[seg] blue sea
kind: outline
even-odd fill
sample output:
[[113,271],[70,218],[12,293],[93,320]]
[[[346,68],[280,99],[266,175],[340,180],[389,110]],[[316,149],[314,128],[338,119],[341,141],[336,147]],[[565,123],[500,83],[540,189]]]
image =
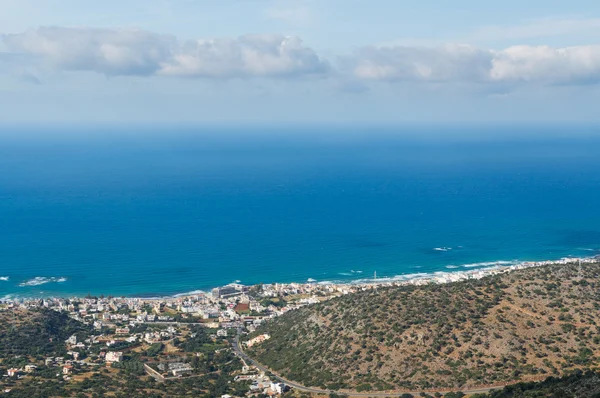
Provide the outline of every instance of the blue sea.
[[590,256],[600,254],[600,129],[592,126],[527,126],[344,127],[340,126],[268,127],[153,127],[143,126],[0,128],[0,297],[88,295],[161,296],[206,289],[240,280],[246,284],[316,280],[322,282],[384,277],[473,269],[501,261],[556,259],[567,256]]

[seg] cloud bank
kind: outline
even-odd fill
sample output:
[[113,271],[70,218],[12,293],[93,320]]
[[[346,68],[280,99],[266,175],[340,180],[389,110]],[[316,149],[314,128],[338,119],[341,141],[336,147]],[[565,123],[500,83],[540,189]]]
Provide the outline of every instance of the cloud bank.
[[41,28],[36,30],[31,30],[21,34],[3,35],[2,40],[8,50],[17,53],[23,53],[41,57],[63,70],[72,71],[91,71],[109,75],[153,75],[162,68],[161,64],[169,59],[171,52],[177,43],[175,38],[153,34],[145,31],[74,28]]
[[190,41],[183,41],[172,36],[138,30],[46,27],[21,33],[0,36],[0,46],[6,54],[30,63],[29,67],[43,62],[63,71],[82,71],[99,73],[109,76],[163,76],[218,79],[239,78],[296,78],[312,76],[325,76],[359,84],[376,81],[385,82],[488,83],[584,84],[600,82],[600,45],[592,45],[557,48],[546,46],[515,46],[501,50],[485,49],[467,45],[449,45],[437,47],[397,46],[377,47],[373,46],[357,49],[353,54],[340,57],[332,63],[304,44],[300,38],[281,35],[247,35],[234,38],[201,39]]
[[164,75],[188,77],[207,77],[211,78],[300,76],[325,73],[329,68],[328,63],[322,59],[311,49],[304,46],[299,38],[280,35],[243,36],[232,39],[215,39],[181,42],[174,37],[137,30],[124,30],[48,27],[11,35],[3,35],[1,39],[8,51],[40,57],[60,69],[70,71],[92,71],[110,76],[127,75]]
[[302,41],[296,37],[288,37],[276,35],[262,35],[258,36],[243,36],[236,39],[223,39],[199,40],[185,44],[173,57],[169,62],[165,63],[159,73],[167,75],[195,77],[239,77],[252,76],[271,77],[316,75],[326,73],[329,69],[328,63],[319,57],[313,50],[302,45]]
[[501,50],[488,50],[465,45],[449,45],[435,48],[406,47],[402,46],[377,48],[369,47],[358,50],[347,62],[356,77],[367,80],[390,81],[455,82],[486,82],[490,83],[507,82],[533,82],[547,84],[578,84],[586,82],[593,83],[600,81],[600,46],[580,46],[561,48],[554,48],[547,46],[516,46]]
[[359,50],[347,60],[352,69],[352,73],[359,78],[369,80],[398,81],[433,81],[437,82],[450,81],[474,81],[485,80],[491,68],[491,60],[488,52],[469,46],[448,46],[437,48],[413,47],[400,46],[379,48],[375,47],[367,47]]
[[515,46],[494,54],[493,65],[489,75],[492,80],[507,81],[538,81],[548,83],[557,83],[561,84],[595,82],[600,81],[600,45],[594,46],[582,46],[562,48],[554,48],[547,46],[532,47],[528,46]]

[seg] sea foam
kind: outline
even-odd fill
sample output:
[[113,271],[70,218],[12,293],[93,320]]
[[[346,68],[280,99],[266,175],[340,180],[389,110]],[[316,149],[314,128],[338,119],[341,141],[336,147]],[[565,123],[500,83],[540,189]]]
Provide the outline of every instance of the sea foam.
[[468,264],[461,265],[466,268],[486,267],[495,266],[499,266],[514,265],[519,263],[521,261],[515,260],[511,261],[499,260],[501,261],[484,262]]
[[67,279],[64,277],[36,277],[34,278],[29,280],[21,283],[18,285],[21,287],[29,287],[43,285],[49,283],[61,283],[66,282]]
[[5,276],[1,277],[0,276],[0,281],[9,281],[9,277]]
[[189,296],[200,295],[206,294],[206,292],[202,290],[194,290],[194,291],[183,293],[181,293],[173,295],[174,298]]

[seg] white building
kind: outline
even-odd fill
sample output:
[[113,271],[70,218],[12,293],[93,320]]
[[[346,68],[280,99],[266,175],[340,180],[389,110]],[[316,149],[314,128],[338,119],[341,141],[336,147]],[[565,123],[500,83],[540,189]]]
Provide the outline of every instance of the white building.
[[25,372],[27,373],[31,373],[35,371],[37,367],[38,366],[30,364],[25,366]]
[[259,344],[269,339],[270,339],[270,335],[266,334],[262,334],[264,335],[260,335],[246,342],[247,347],[251,347],[254,345]]
[[169,365],[169,369],[173,375],[173,376],[177,377],[189,374],[193,372],[193,368],[189,365],[185,363],[172,363],[170,364]]
[[285,390],[285,384],[281,383],[276,383],[272,382],[270,387],[272,391],[278,394],[283,394],[283,393]]
[[109,363],[116,362],[121,362],[123,358],[123,353],[121,352],[108,352],[105,358],[106,362],[111,362]]
[[73,335],[66,340],[66,344],[73,345],[77,344],[77,336],[75,335]]

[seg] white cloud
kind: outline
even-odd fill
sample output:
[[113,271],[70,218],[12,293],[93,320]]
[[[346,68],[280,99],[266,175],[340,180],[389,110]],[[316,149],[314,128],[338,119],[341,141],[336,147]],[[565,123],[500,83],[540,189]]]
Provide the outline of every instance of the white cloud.
[[329,68],[327,62],[322,59],[311,49],[304,46],[299,38],[276,35],[250,35],[232,39],[202,40],[188,43],[177,53],[169,63],[165,64],[160,73],[167,75],[202,77],[284,76],[290,76],[320,74],[326,72]]
[[450,45],[433,48],[413,47],[369,47],[357,51],[349,62],[353,74],[360,79],[380,81],[462,82],[533,82],[545,84],[567,84],[594,83],[600,81],[600,46],[581,46],[561,48],[554,48],[546,46],[517,46],[497,51],[462,45]]
[[161,63],[168,59],[177,42],[174,38],[137,30],[121,30],[47,27],[28,31],[21,34],[5,35],[1,38],[10,51],[40,56],[48,60],[60,69],[75,71],[92,71],[109,75],[150,75],[156,73],[161,67]]
[[581,46],[562,48],[554,48],[546,46],[516,46],[496,53],[492,62],[493,66],[490,72],[490,78],[495,81],[536,81],[548,83],[567,84],[571,83],[575,84],[600,81],[600,46]]
[[303,45],[299,38],[277,35],[247,36],[231,39],[217,39],[182,42],[171,36],[161,35],[139,30],[129,30],[49,27],[28,31],[24,33],[1,36],[1,40],[9,51],[14,53],[34,55],[48,61],[61,70],[74,71],[91,71],[111,76],[122,75],[162,75],[196,77],[212,77],[219,78],[260,76],[261,77],[296,76],[325,73],[329,65],[311,49]]
[[485,79],[491,65],[491,57],[489,52],[465,45],[449,45],[435,48],[398,46],[394,47],[369,47],[361,49],[354,55],[352,63],[355,76],[363,79],[372,80],[401,81],[405,80],[412,81],[472,81]]
[[166,76],[215,79],[242,78],[289,78],[319,75],[333,77],[345,87],[367,88],[364,84],[370,81],[394,82],[398,81],[448,83],[477,83],[484,84],[509,83],[514,86],[530,82],[538,84],[574,84],[595,83],[600,81],[600,45],[566,47],[558,48],[546,46],[515,46],[500,50],[486,49],[468,45],[364,47],[344,58],[333,69],[327,60],[302,43],[301,38],[278,35],[246,35],[234,38],[205,39],[182,41],[172,36],[162,35],[140,30],[48,27],[14,34],[0,36],[0,66],[19,76],[26,74],[41,76],[35,72],[51,65],[60,71],[86,71],[107,75]]

